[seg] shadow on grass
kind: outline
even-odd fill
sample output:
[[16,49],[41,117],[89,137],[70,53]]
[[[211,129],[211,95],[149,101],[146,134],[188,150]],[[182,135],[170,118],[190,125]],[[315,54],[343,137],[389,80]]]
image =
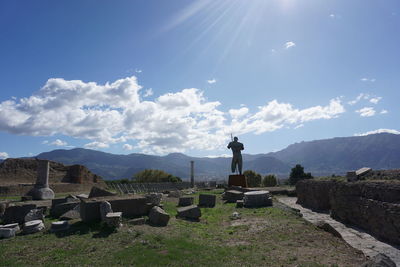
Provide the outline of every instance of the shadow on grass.
[[108,227],[100,223],[92,223],[90,224],[80,222],[82,221],[71,224],[69,229],[64,231],[56,232],[55,231],[55,235],[59,238],[62,238],[75,235],[83,235],[88,234],[93,232],[92,238],[105,238],[112,234],[116,232],[117,231],[113,228]]

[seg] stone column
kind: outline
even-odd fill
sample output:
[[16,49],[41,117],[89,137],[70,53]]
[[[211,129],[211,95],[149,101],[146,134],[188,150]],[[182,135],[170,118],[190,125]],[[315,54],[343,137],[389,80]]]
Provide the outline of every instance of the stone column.
[[49,161],[47,160],[38,160],[37,163],[38,163],[37,172],[37,179],[33,189],[27,195],[31,195],[34,200],[54,199],[55,196],[53,190],[49,188]]
[[43,187],[47,188],[49,187],[48,183],[49,177],[49,161],[45,160],[38,160],[37,174],[37,178],[36,182],[35,187],[43,188]]
[[194,185],[194,161],[190,161],[191,167],[190,179],[191,183],[191,186],[193,189]]

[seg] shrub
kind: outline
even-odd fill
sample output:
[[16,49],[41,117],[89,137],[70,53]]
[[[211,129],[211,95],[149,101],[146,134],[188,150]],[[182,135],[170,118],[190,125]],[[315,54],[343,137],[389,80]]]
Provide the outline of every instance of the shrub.
[[294,185],[300,180],[307,179],[311,179],[314,177],[310,174],[312,173],[305,173],[304,171],[304,167],[303,167],[299,164],[297,164],[293,169],[292,167],[291,172],[289,178],[289,183],[290,185]]
[[246,178],[248,186],[251,187],[259,187],[261,186],[261,182],[262,178],[261,175],[251,170],[246,170],[243,174]]
[[134,182],[143,183],[149,183],[168,182],[182,182],[182,179],[178,177],[165,172],[161,170],[147,169],[143,170],[143,171],[136,173],[133,177]]
[[271,174],[270,175],[266,175],[263,180],[262,182],[263,186],[269,187],[273,187],[277,185],[277,179],[275,175]]

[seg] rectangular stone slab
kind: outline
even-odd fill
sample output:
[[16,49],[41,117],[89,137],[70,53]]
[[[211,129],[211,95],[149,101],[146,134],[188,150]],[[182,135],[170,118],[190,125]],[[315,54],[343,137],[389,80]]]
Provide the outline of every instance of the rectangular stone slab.
[[143,216],[148,214],[151,206],[147,205],[147,201],[145,197],[140,196],[130,197],[121,197],[117,196],[113,197],[107,197],[82,200],[81,205],[81,217],[82,221],[87,222],[101,221],[100,206],[101,201],[108,201],[111,205],[113,212],[122,212],[122,216],[130,218],[131,217]]

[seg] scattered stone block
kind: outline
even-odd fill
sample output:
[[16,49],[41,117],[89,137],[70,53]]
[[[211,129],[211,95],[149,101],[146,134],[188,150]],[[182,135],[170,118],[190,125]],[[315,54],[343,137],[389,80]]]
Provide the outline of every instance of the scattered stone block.
[[178,206],[182,207],[187,206],[193,205],[194,199],[194,197],[186,196],[182,197],[179,198]]
[[85,199],[89,198],[89,195],[87,194],[80,194],[76,196],[77,198],[81,199]]
[[92,199],[82,200],[80,205],[80,213],[82,221],[88,223],[102,220],[101,219],[100,208],[100,203],[103,201],[108,201],[111,205],[113,212],[122,212],[122,216],[130,218],[139,216],[148,215],[151,208],[151,206],[147,205],[147,199],[142,196],[135,196],[119,197],[115,197]]
[[80,205],[80,216],[82,221],[86,223],[90,223],[98,221],[101,221],[100,207],[101,201],[82,201]]
[[24,223],[23,229],[23,233],[26,234],[31,234],[36,233],[41,231],[46,228],[45,227],[42,220],[35,220],[31,221]]
[[52,222],[51,227],[51,232],[56,232],[68,230],[70,226],[68,222],[69,221],[58,221],[56,222]]
[[243,208],[244,206],[244,201],[242,200],[237,200],[236,203],[236,208]]
[[9,202],[0,202],[0,219],[2,218],[5,212],[5,211],[9,206]]
[[358,176],[362,176],[366,174],[372,170],[373,169],[366,167],[362,167],[364,168],[361,168],[356,171],[356,175]]
[[43,220],[44,218],[43,209],[37,208],[38,209],[33,209],[27,213],[27,214],[24,219],[24,223],[25,222],[36,220]]
[[118,228],[123,225],[121,224],[122,218],[122,212],[110,212],[106,214],[104,222],[110,227],[114,228]]
[[105,221],[106,217],[106,215],[109,213],[113,213],[112,208],[110,203],[106,201],[104,201],[100,203],[100,214],[103,221]]
[[378,254],[361,265],[361,267],[396,267],[396,263],[394,262],[387,256],[384,254],[380,253]]
[[21,201],[31,201],[32,200],[32,196],[26,195],[25,196],[21,196]]
[[162,198],[162,193],[153,193],[145,195],[146,198],[148,202],[152,204],[154,206],[159,206],[161,202]]
[[272,198],[269,192],[270,191],[251,191],[253,192],[248,192],[244,193],[244,206],[249,208],[256,207],[261,207],[272,206]]
[[145,218],[143,217],[139,217],[141,218],[135,218],[128,221],[129,224],[136,225],[141,225],[145,224]]
[[328,223],[324,221],[318,221],[316,224],[317,227],[327,232],[332,234],[334,236],[340,238],[342,238],[341,234],[333,227]]
[[0,238],[9,238],[14,237],[17,232],[19,231],[19,227],[18,223],[11,223],[13,224],[0,225]]
[[0,228],[0,238],[10,238],[15,236],[16,232],[15,228]]
[[352,182],[357,181],[357,176],[355,171],[349,171],[348,173],[347,171],[346,177],[348,182]]
[[93,186],[89,194],[89,198],[100,197],[113,196],[117,195],[116,194],[101,188],[97,187],[98,186]]
[[223,199],[224,199],[229,203],[236,203],[237,200],[242,200],[244,196],[244,193],[236,190],[227,190],[229,191],[225,191],[225,193],[223,195]]
[[74,202],[66,202],[52,206],[50,211],[50,215],[55,218],[59,218],[60,216],[73,209],[80,205],[80,201],[78,200],[74,200]]
[[167,226],[168,223],[170,218],[170,215],[164,211],[164,210],[159,207],[156,206],[152,208],[149,214],[149,220],[150,224],[158,226]]
[[216,195],[206,194],[200,194],[199,197],[199,206],[204,207],[215,207],[216,203]]
[[60,220],[70,220],[79,219],[80,217],[80,204],[79,204],[73,209],[68,211],[62,215],[60,216]]
[[199,220],[199,219],[201,216],[201,211],[199,207],[195,205],[191,205],[191,206],[182,207],[177,209],[178,215],[177,213],[177,217],[189,219],[195,220]]
[[171,191],[170,193],[169,191],[168,197],[174,198],[178,198],[181,197],[182,194],[181,191]]
[[6,209],[3,218],[3,222],[6,224],[14,223],[18,223],[21,224],[25,222],[25,217],[31,210],[36,208],[37,206],[34,204],[23,204],[25,205],[10,206]]
[[21,230],[20,229],[19,224],[17,223],[11,223],[13,224],[0,225],[0,228],[12,228],[16,230],[17,231]]

